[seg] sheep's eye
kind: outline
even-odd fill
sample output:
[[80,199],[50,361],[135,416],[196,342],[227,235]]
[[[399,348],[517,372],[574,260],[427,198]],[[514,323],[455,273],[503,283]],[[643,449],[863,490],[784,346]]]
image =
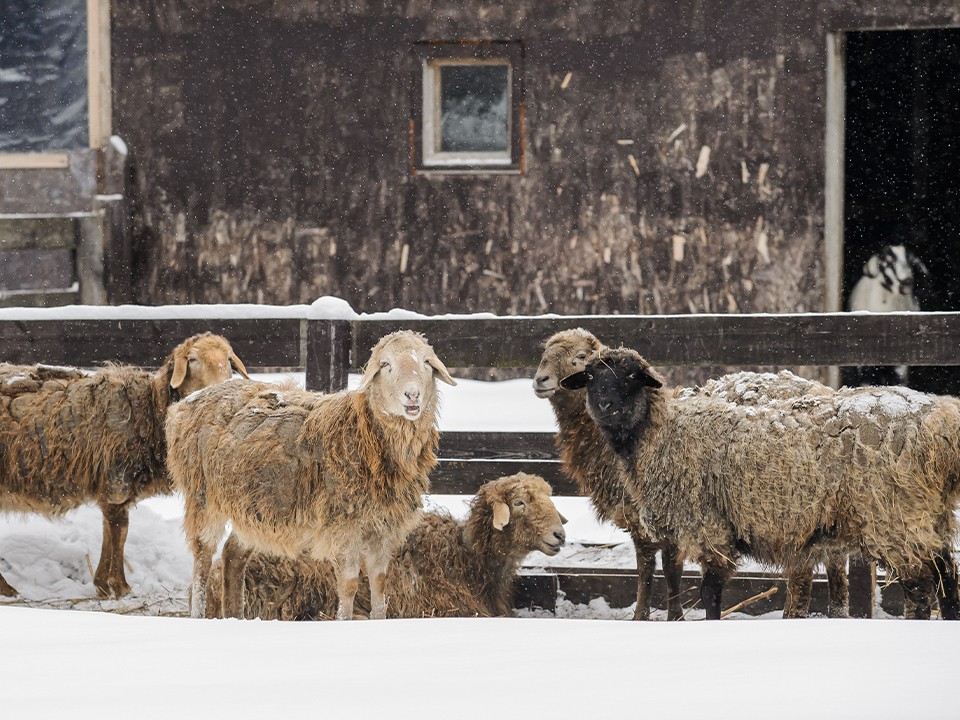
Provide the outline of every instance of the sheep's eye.
[[579,361],[584,361],[588,355],[584,352],[582,352],[577,355],[575,359]]
[[188,358],[188,363],[193,364],[197,364],[199,361],[199,359],[195,357],[192,357]]
[[526,503],[522,500],[518,499],[513,502],[514,507],[524,507]]
[[638,376],[638,373],[635,372],[628,374],[628,378],[632,380],[636,380]]
[[382,361],[380,364],[380,368],[382,369],[391,367],[390,363],[387,361]]

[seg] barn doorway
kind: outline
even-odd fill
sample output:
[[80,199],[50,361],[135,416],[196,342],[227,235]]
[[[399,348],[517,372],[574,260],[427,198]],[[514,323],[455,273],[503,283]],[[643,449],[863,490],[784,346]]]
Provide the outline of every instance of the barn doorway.
[[[929,269],[928,277],[918,277],[915,292],[921,310],[960,310],[960,29],[848,32],[845,37],[845,107],[842,307],[860,276],[865,261],[885,245],[906,245]],[[909,386],[926,391],[960,395],[960,367],[942,368],[910,368]]]

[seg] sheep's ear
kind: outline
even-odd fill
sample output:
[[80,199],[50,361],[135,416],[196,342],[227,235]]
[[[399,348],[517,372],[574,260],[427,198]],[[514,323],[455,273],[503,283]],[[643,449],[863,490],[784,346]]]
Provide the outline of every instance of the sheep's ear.
[[508,505],[504,502],[498,500],[493,503],[493,526],[497,531],[501,530],[509,523],[510,517],[510,510]]
[[929,276],[929,270],[925,265],[912,251],[908,251],[908,261],[915,272],[925,276]]
[[637,371],[640,381],[643,386],[649,387],[657,389],[662,387],[662,382],[644,369],[641,369]]
[[174,363],[173,372],[170,381],[170,387],[176,389],[180,387],[186,379],[187,369],[187,357],[181,354],[177,354],[174,358],[173,363]]
[[878,276],[880,272],[880,261],[878,255],[872,255],[868,261],[864,265],[863,270],[863,274],[869,277],[873,278]]
[[567,524],[569,520],[558,511],[559,519],[560,517],[561,524]]
[[458,384],[450,374],[444,364],[433,354],[428,360],[428,362],[434,370],[439,379],[447,384],[454,386]]
[[560,386],[568,390],[575,390],[584,388],[587,384],[587,375],[585,371],[579,371],[560,380]]
[[373,381],[381,369],[380,363],[371,358],[368,362],[365,368],[358,391],[365,391]]
[[233,369],[246,379],[250,379],[245,367],[242,362],[235,354],[231,353],[229,357],[229,360]]

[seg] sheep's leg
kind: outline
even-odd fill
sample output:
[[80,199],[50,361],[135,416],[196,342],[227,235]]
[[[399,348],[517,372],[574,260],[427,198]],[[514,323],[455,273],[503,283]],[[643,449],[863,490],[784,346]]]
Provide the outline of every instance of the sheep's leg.
[[723,588],[733,571],[719,560],[709,560],[700,563],[703,569],[703,576],[701,590],[701,601],[706,612],[706,620],[719,620],[721,615],[722,592]]
[[683,609],[681,599],[681,582],[683,567],[683,561],[678,549],[674,544],[665,542],[660,546],[662,567],[666,583],[668,608],[668,620],[673,621],[683,620]]
[[849,616],[849,590],[846,566],[846,556],[829,555],[825,561],[825,568],[828,584],[829,595],[827,613],[829,618],[845,618]]
[[227,540],[222,551],[223,573],[222,602],[221,600],[222,617],[245,618],[245,572],[251,551],[243,547],[232,533]]
[[16,597],[19,593],[2,577],[4,576],[0,575],[0,596],[11,597]]
[[192,618],[204,618],[206,614],[206,600],[207,582],[209,577],[215,545],[209,545],[199,538],[191,538],[191,545],[194,556],[193,578],[190,601]]
[[957,567],[949,547],[944,547],[933,560],[934,570],[934,582],[940,608],[941,618],[945,620],[960,620],[960,597],[958,597],[958,582]]
[[636,605],[633,619],[640,621],[649,620],[650,612],[650,604],[656,556],[658,545],[652,542],[644,535],[632,534],[632,538],[635,548],[638,578],[636,593]]
[[904,593],[904,618],[909,619],[929,619],[931,614],[931,596],[933,588],[933,577],[929,567],[924,566],[919,572],[911,567],[911,573],[901,578],[900,582]]
[[343,554],[338,556],[334,566],[337,589],[338,605],[336,617],[339,620],[351,620],[353,616],[355,598],[359,585],[359,558],[358,554],[348,555]]
[[804,618],[808,616],[813,584],[813,564],[807,564],[788,568],[787,575],[787,584],[783,615],[784,619],[797,618]]
[[130,592],[130,587],[125,578],[124,561],[124,549],[129,523],[129,504],[117,504],[101,503],[100,508],[103,514],[103,534],[100,560],[94,578],[94,584],[98,596],[107,597],[111,596],[120,597]]
[[387,606],[386,589],[386,581],[387,571],[392,554],[386,547],[373,552],[365,551],[363,560],[370,588],[371,604],[370,619],[385,619]]

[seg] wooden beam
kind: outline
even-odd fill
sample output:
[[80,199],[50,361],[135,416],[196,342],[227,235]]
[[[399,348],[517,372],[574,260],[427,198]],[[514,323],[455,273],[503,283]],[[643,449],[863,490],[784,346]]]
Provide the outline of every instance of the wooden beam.
[[74,249],[77,244],[77,217],[38,217],[6,218],[0,217],[0,251],[23,250],[23,249],[38,250]]
[[110,0],[87,0],[88,90],[89,146],[98,149],[106,145],[112,132],[110,23]]
[[18,363],[43,363],[95,366],[107,360],[151,367],[157,367],[177,344],[192,334],[208,331],[224,335],[248,368],[278,367],[298,367],[300,360],[300,320],[296,318],[250,319],[90,320],[28,320],[0,321],[0,361]]
[[308,390],[327,392],[336,392],[346,388],[350,363],[349,351],[351,346],[352,332],[351,322],[344,320],[311,320],[306,323],[307,327],[307,355],[305,384]]
[[69,167],[69,155],[65,153],[5,153],[0,155],[0,170],[19,169],[65,169]]
[[493,460],[497,459],[558,460],[553,432],[488,432],[472,431],[462,432],[446,431],[441,434],[438,456],[442,458],[467,460],[476,459]]
[[499,460],[493,461],[471,460],[446,460],[441,458],[438,464],[430,475],[430,492],[438,494],[475,494],[478,488],[484,483],[501,477],[523,472],[542,476],[551,486],[555,495],[570,496],[578,496],[582,494],[576,484],[565,475],[560,461],[516,460]]
[[557,331],[583,326],[611,346],[624,345],[638,350],[654,365],[796,366],[801,365],[960,365],[960,312],[872,314],[868,313],[674,315],[670,316],[606,316],[524,317],[390,320],[362,320],[354,323],[352,363],[365,355],[358,350],[371,347],[381,335],[405,328],[423,332],[447,367],[535,367],[540,359],[543,342]]

